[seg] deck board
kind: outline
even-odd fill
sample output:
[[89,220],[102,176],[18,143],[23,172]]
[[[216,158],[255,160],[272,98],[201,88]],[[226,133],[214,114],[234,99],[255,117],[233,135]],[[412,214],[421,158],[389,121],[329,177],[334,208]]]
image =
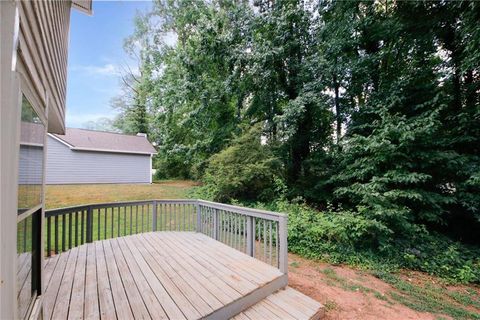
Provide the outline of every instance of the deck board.
[[317,320],[321,318],[324,310],[321,304],[318,302],[289,287],[288,286],[285,290],[280,290],[241,313],[234,317],[233,320],[258,319],[281,320]]
[[[246,296],[283,276],[278,270],[229,247],[204,235],[192,232],[172,232],[152,232],[100,241],[83,245],[47,259],[45,266],[46,289],[44,307],[44,319],[64,319],[68,318],[83,319],[198,319],[207,317],[222,309],[240,301]],[[300,299],[296,293],[288,292],[279,298],[267,301],[255,308],[251,308],[238,315],[236,319],[298,319],[303,317],[315,306],[313,301],[296,302],[297,311],[291,312],[280,305],[289,299]]]

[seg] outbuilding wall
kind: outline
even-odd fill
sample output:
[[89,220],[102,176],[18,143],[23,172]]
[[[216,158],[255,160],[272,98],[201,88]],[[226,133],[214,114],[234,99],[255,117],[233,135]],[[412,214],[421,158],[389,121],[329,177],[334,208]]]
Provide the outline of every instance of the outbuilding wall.
[[46,184],[73,184],[108,183],[151,183],[151,170],[150,155],[140,155],[134,154],[71,150],[69,147],[49,136],[47,142],[47,155]]

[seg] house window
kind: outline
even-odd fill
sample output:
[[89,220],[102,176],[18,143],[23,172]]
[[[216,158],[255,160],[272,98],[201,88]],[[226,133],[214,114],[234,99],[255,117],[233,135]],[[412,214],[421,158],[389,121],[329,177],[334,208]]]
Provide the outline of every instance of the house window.
[[22,107],[20,129],[19,172],[17,226],[17,294],[18,316],[21,319],[28,317],[36,297],[40,293],[41,255],[41,225],[43,192],[44,148],[45,126],[28,100],[24,96],[22,100]]

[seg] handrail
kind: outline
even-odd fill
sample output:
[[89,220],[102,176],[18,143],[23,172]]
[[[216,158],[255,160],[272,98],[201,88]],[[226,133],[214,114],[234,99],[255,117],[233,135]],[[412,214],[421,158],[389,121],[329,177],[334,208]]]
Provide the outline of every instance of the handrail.
[[253,257],[275,266],[283,273],[287,273],[288,266],[287,239],[287,215],[280,213],[201,200],[179,199],[154,199],[146,200],[90,204],[45,210],[47,235],[46,243],[47,255],[56,254],[82,244],[100,240],[144,232],[157,231],[189,231],[202,233],[224,243]]

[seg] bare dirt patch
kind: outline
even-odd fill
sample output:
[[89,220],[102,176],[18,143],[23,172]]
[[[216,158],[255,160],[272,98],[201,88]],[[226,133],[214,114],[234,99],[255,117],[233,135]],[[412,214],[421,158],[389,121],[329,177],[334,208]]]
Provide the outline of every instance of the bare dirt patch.
[[290,263],[289,270],[289,285],[315,299],[324,305],[326,310],[325,319],[390,319],[394,320],[417,319],[451,319],[446,316],[413,310],[391,299],[390,293],[398,291],[392,286],[366,272],[345,266],[333,266],[329,264],[305,259],[290,253],[289,258]]

